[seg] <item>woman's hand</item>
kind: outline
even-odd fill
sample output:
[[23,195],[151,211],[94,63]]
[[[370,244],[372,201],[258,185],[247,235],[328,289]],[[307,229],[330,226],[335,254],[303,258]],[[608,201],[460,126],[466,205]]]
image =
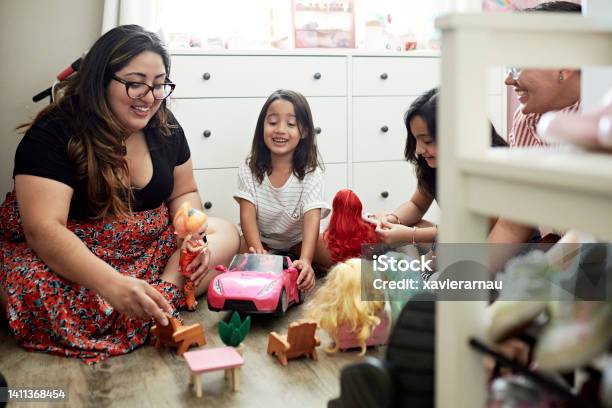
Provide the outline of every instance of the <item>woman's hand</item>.
[[412,237],[413,231],[412,227],[408,227],[400,224],[389,223],[389,222],[383,220],[377,227],[375,231],[377,234],[381,242],[388,244],[403,242],[412,242]]
[[314,271],[311,265],[308,261],[300,259],[292,262],[292,266],[300,271],[299,275],[297,279],[298,288],[302,291],[307,292],[311,291],[315,285],[315,276]]
[[206,245],[188,266],[188,270],[192,272],[190,279],[193,281],[196,288],[198,287],[208,273],[210,265],[211,259],[211,253],[208,245],[207,247]]
[[97,292],[117,311],[128,316],[146,320],[153,318],[160,324],[164,326],[168,324],[168,320],[164,312],[172,314],[173,308],[160,293],[151,286],[146,281],[130,277],[117,274],[115,278],[107,282],[104,288]]

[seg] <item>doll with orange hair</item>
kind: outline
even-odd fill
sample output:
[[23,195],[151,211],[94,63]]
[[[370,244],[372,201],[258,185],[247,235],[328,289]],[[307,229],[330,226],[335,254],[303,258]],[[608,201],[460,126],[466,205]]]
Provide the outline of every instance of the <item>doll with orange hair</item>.
[[[317,291],[312,299],[306,306],[306,317],[315,320],[321,328],[327,332],[334,341],[333,347],[328,347],[325,351],[329,353],[335,353],[340,349],[351,348],[354,344],[362,349],[359,355],[365,355],[367,345],[376,345],[385,344],[388,336],[389,318],[385,313],[385,301],[361,301],[361,259],[354,258],[334,266],[329,273],[325,282]],[[352,338],[347,342],[347,335]]]
[[333,200],[331,218],[329,224],[324,233],[323,239],[329,250],[331,258],[334,263],[345,261],[347,259],[360,256],[362,244],[371,243],[377,243],[379,240],[375,230],[377,226],[362,219],[362,204],[358,196],[351,189],[342,189],[337,192]]
[[208,217],[204,212],[194,208],[186,201],[177,212],[174,218],[173,223],[176,235],[183,240],[181,247],[179,266],[181,274],[185,277],[184,294],[188,310],[193,311],[197,305],[195,298],[195,286],[191,279],[192,271],[188,270],[189,265],[207,246],[207,242],[205,233],[208,225]]

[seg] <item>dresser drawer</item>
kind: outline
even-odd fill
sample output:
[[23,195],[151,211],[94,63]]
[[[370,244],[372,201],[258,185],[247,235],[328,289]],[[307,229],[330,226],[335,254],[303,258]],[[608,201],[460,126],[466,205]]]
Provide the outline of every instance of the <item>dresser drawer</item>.
[[410,105],[416,97],[402,96],[400,97],[354,97],[353,102],[353,130],[354,134],[353,143],[353,160],[357,162],[389,160],[404,160],[404,150],[407,134],[404,123],[404,115]]
[[335,194],[340,190],[348,187],[347,174],[347,163],[337,163],[335,164],[329,164],[325,165],[324,174],[325,181],[324,194],[324,199],[331,207]]
[[320,98],[308,98],[313,118],[316,134],[317,143],[322,159],[325,163],[343,163],[347,161],[348,130],[347,129],[347,105],[346,98],[336,97],[324,97]]
[[239,221],[239,204],[234,200],[233,195],[237,189],[238,168],[231,168],[229,169],[220,169],[194,170],[194,174],[202,202],[204,206],[204,211],[211,216],[223,218],[237,224]]
[[266,97],[279,88],[295,90],[307,96],[343,96],[347,94],[346,57],[262,56],[172,56],[172,80],[176,82],[177,86],[173,96],[177,98],[198,97]]
[[[202,99],[172,99],[171,109],[184,130],[192,153],[193,166],[197,169],[208,168],[238,167],[245,159],[250,152],[258,116],[266,98],[204,98]],[[346,99],[339,97],[329,97],[317,98],[308,98],[313,115],[314,123],[321,131],[317,136],[319,150],[325,163],[345,162],[347,156]]]
[[194,169],[236,167],[245,160],[251,149],[251,145],[258,115],[264,100],[244,98],[226,99],[221,98],[217,99],[182,99],[172,100],[171,107],[172,111],[183,128],[190,147]]
[[440,80],[440,63],[438,58],[378,57],[353,57],[353,94],[360,96],[389,95],[419,95],[435,86],[439,86]]
[[[416,190],[417,182],[413,166],[407,162],[394,161],[394,162],[353,163],[353,190],[358,194],[362,201],[364,210],[373,213],[388,213],[393,211],[403,203],[409,200]],[[435,201],[423,218],[435,223],[440,223],[440,210]]]

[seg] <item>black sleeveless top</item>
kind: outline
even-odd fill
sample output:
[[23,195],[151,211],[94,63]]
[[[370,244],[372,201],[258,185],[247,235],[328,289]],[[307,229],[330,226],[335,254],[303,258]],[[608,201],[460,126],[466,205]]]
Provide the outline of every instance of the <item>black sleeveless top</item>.
[[[55,117],[51,114],[39,121],[28,130],[16,149],[13,177],[22,174],[38,176],[58,181],[71,187],[73,191],[70,207],[69,218],[76,220],[85,220],[95,216],[88,205],[87,190],[87,178],[79,180],[77,176],[76,166],[68,157],[67,148],[71,135],[67,132],[70,127],[65,119]],[[170,123],[172,127],[170,136],[164,136],[158,130],[145,128],[144,133],[152,161],[153,173],[152,177],[148,184],[140,189],[133,189],[134,198],[133,211],[142,211],[156,208],[166,201],[171,195],[174,185],[173,172],[175,167],[185,163],[190,157],[190,151],[183,130],[171,115]]]

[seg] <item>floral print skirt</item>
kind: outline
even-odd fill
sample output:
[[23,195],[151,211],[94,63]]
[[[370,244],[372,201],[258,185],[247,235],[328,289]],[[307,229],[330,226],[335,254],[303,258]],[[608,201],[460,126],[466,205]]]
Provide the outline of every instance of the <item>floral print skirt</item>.
[[[0,208],[0,287],[7,297],[8,305],[6,312],[9,326],[20,344],[29,351],[39,351],[71,357],[77,357],[88,363],[96,363],[111,356],[128,353],[147,342],[152,322],[128,317],[114,310],[112,306],[96,293],[61,277],[52,271],[27,245],[21,225],[15,194],[8,193]],[[169,220],[167,207],[163,205],[155,209],[134,213],[131,219],[123,221],[68,221],[67,228],[77,235],[93,253],[113,267],[121,274],[146,281],[162,294],[176,310],[185,305],[182,291],[175,285],[161,280],[160,276],[170,256],[176,249],[176,240]]]

